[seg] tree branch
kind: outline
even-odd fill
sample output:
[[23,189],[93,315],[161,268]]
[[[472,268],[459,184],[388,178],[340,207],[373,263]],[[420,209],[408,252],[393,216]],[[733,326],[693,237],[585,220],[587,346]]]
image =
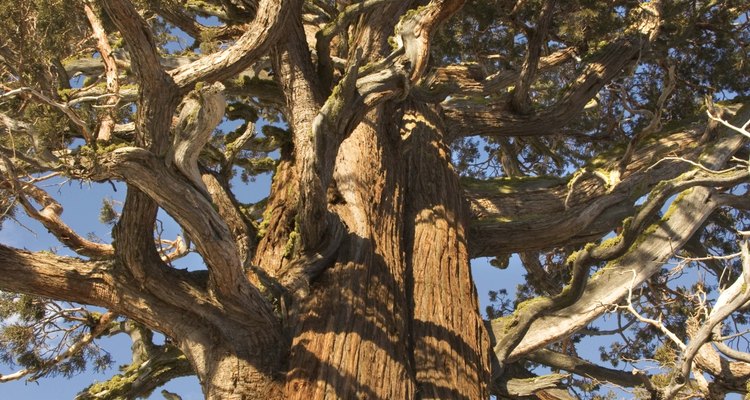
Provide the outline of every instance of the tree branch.
[[191,185],[182,177],[171,170],[163,167],[163,163],[149,151],[139,148],[127,147],[117,149],[102,156],[88,170],[92,172],[88,177],[95,180],[115,178],[124,180],[153,199],[182,226],[195,243],[198,251],[203,257],[210,271],[210,280],[212,288],[225,296],[229,306],[236,300],[236,306],[244,310],[259,310],[254,316],[257,325],[275,323],[275,319],[267,302],[245,277],[238,251],[230,230],[204,193]]
[[287,19],[293,10],[297,10],[301,2],[297,0],[260,0],[254,20],[244,28],[244,33],[233,45],[228,48],[201,58],[192,63],[177,68],[170,72],[178,86],[183,90],[190,90],[196,83],[201,81],[214,82],[234,76],[246,69],[268,51],[278,40],[282,36],[284,27]]
[[672,399],[688,381],[692,368],[692,363],[701,347],[710,342],[715,327],[731,314],[741,307],[750,300],[750,252],[747,241],[743,241],[741,245],[742,265],[742,272],[734,283],[721,293],[707,319],[702,323],[700,328],[691,338],[675,368],[680,373],[675,375],[665,393],[665,399]]
[[486,102],[474,104],[468,103],[460,103],[453,106],[449,103],[444,105],[444,116],[452,137],[459,137],[480,135],[495,136],[522,136],[545,135],[554,132],[577,116],[585,106],[606,84],[619,75],[623,68],[632,63],[643,47],[656,38],[660,25],[660,2],[643,3],[637,10],[641,14],[634,24],[626,32],[626,36],[604,47],[588,62],[585,70],[571,85],[571,89],[566,92],[556,104],[537,114],[519,115],[511,113],[499,106],[487,107]]
[[511,108],[520,114],[528,114],[531,110],[530,98],[528,93],[536,75],[542,48],[552,21],[552,17],[556,0],[548,0],[543,3],[540,17],[536,28],[528,39],[527,48],[527,54],[525,58],[511,98]]
[[131,399],[148,397],[155,389],[176,378],[195,374],[184,354],[172,344],[168,343],[160,346],[155,345],[151,338],[151,332],[146,328],[132,321],[121,322],[121,330],[131,336],[133,355],[133,359],[130,365],[121,368],[121,373],[104,382],[94,383],[77,394],[75,400],[91,400],[105,398],[126,398]]
[[[97,42],[97,47],[104,65],[106,78],[106,86],[107,92],[114,95],[108,98],[105,104],[111,107],[116,106],[119,100],[118,97],[119,87],[118,70],[116,62],[112,54],[112,50],[100,19],[89,1],[84,3],[84,10]],[[106,141],[110,140],[115,124],[115,112],[110,108],[105,113],[100,122],[99,131],[95,140]]]
[[0,289],[16,292],[33,294],[59,300],[96,305],[112,309],[122,300],[118,298],[117,284],[114,270],[111,262],[97,261],[86,261],[74,258],[57,256],[46,252],[31,252],[0,245]]
[[563,370],[584,377],[590,378],[599,381],[607,382],[626,387],[631,387],[644,386],[652,393],[656,391],[649,379],[648,375],[641,371],[634,370],[630,372],[612,369],[603,367],[578,357],[553,351],[546,349],[541,349],[523,357],[527,360],[542,364],[557,370]]
[[12,97],[18,94],[28,93],[35,98],[43,103],[56,109],[65,114],[74,125],[78,127],[80,131],[87,143],[91,143],[92,137],[91,131],[86,122],[70,107],[66,104],[62,104],[31,87],[21,87],[7,92],[0,95],[0,100],[5,98]]
[[[151,33],[151,29],[143,19],[129,0],[102,0],[104,8],[122,34],[130,54],[135,72],[139,79],[139,91],[140,97],[136,113],[136,120],[137,132],[150,137],[154,151],[161,155],[166,151],[169,145],[168,134],[174,111],[178,103],[177,88],[174,81],[164,70],[161,66],[155,41]],[[142,145],[147,142],[143,136],[137,144]]]
[[[633,203],[662,181],[669,180],[688,170],[689,164],[664,158],[676,152],[684,158],[698,154],[702,147],[698,147],[703,127],[693,127],[667,134],[657,140],[641,144],[633,154],[627,170],[615,181],[608,178],[618,167],[619,155],[614,155],[607,159],[598,159],[566,179],[542,178],[499,179],[488,181],[464,179],[464,186],[473,215],[469,238],[471,257],[491,256],[522,251],[541,250],[565,244],[578,244],[597,239],[616,228],[628,216],[634,212]],[[655,166],[653,160],[662,160]],[[607,177],[605,183],[601,176]]]
[[197,89],[190,93],[185,99],[174,130],[173,146],[170,150],[170,157],[175,166],[184,176],[188,178],[197,189],[206,192],[206,188],[201,179],[201,175],[198,166],[198,158],[200,153],[209,141],[214,130],[220,122],[224,115],[226,106],[226,102],[222,92],[224,87],[220,82],[215,84]]
[[[702,224],[718,205],[713,199],[713,190],[706,187],[698,187],[679,196],[672,204],[669,211],[661,220],[647,228],[625,254],[611,262],[589,281],[584,290],[573,304],[558,310],[553,314],[544,315],[533,322],[527,333],[508,355],[511,361],[560,338],[567,336],[581,328],[606,311],[605,304],[613,304],[626,295],[632,275],[631,271],[636,271],[636,278],[633,283],[638,285],[659,270],[664,262],[671,256],[676,248],[680,248]],[[722,140],[702,156],[703,164],[710,169],[720,168],[743,143],[743,138],[724,131]],[[493,330],[498,337],[505,335],[504,330],[505,321],[493,321]],[[735,118],[744,120],[750,113],[750,107],[746,106],[740,110]]]
[[[22,183],[16,176],[12,162],[0,153],[0,187],[4,187],[13,191],[26,212],[30,217],[40,222],[46,228],[62,243],[80,255],[97,258],[111,257],[114,253],[112,246],[93,242],[81,237],[60,218],[63,211],[62,206],[46,192],[31,183]],[[27,194],[42,206],[42,210],[37,210],[28,199]]]

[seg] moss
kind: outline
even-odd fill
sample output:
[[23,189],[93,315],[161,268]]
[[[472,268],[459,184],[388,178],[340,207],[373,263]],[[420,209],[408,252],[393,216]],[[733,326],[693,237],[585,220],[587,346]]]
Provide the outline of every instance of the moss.
[[561,184],[569,179],[550,176],[528,176],[530,177],[506,178],[481,179],[466,177],[460,179],[462,186],[467,189],[474,190],[479,192],[507,194],[515,193],[521,190],[526,190],[546,188]]
[[580,255],[582,250],[578,250],[571,253],[566,259],[565,264],[568,265],[574,264],[577,259]]
[[584,247],[583,249],[574,252],[570,254],[566,260],[566,265],[570,265],[574,263],[576,263],[575,262],[579,256],[585,252],[590,252],[597,245],[594,243],[587,243]]
[[414,9],[407,10],[404,14],[400,19],[399,24],[404,21],[416,16],[421,12],[428,8],[429,5],[424,5],[418,7]]
[[673,214],[678,208],[683,199],[693,191],[693,188],[688,188],[690,189],[685,190],[678,195],[665,213],[661,221],[665,222],[669,220]]
[[515,309],[514,314],[532,306],[540,304],[545,302],[549,302],[551,300],[547,297],[543,296],[538,296],[540,297],[535,297],[524,301],[518,304]]
[[618,235],[614,237],[613,237],[602,242],[599,246],[599,248],[604,249],[610,248],[618,245],[622,240],[622,236]]
[[300,235],[296,227],[295,230],[290,233],[284,248],[283,257],[286,258],[290,258],[293,254],[298,244],[300,239]]
[[258,239],[262,238],[267,234],[267,230],[270,223],[272,212],[271,208],[266,207],[262,215],[262,219],[258,227],[257,233]]
[[326,117],[328,118],[335,119],[341,112],[344,106],[343,85],[344,81],[340,82],[342,83],[335,85],[327,101],[332,101],[330,111]]
[[396,50],[399,48],[398,43],[395,37],[396,36],[389,36],[387,39],[387,41],[390,46],[392,50]]
[[627,143],[619,143],[615,144],[607,150],[599,153],[590,160],[582,169],[600,168],[608,165],[615,162],[619,161],[625,153],[627,147]]
[[123,394],[130,390],[133,384],[138,379],[138,374],[131,372],[132,365],[125,371],[125,375],[121,374],[117,374],[110,379],[104,382],[99,382],[92,385],[87,391],[97,398],[103,397],[112,398],[121,398]]
[[630,227],[634,218],[635,217],[632,216],[625,218],[622,223],[622,230],[625,231],[626,231],[631,228]]
[[515,318],[513,314],[509,314],[511,315],[507,315],[500,317],[496,318],[493,322],[495,322],[501,325],[503,334],[506,334],[511,328],[517,324],[517,318]]

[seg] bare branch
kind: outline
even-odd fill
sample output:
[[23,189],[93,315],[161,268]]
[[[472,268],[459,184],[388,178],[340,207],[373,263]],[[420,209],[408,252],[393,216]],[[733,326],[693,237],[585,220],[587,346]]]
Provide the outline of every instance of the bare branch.
[[627,304],[626,306],[619,306],[615,305],[616,308],[622,308],[626,310],[639,321],[651,325],[660,331],[672,341],[679,348],[684,351],[686,347],[683,341],[667,328],[660,320],[656,320],[642,316],[632,305],[632,294],[633,286],[636,276],[637,276],[635,271],[631,271],[633,275],[633,279],[628,289],[628,293],[626,298]]
[[[60,217],[63,211],[62,206],[46,192],[31,183],[22,183],[16,175],[11,161],[4,156],[0,154],[0,177],[4,178],[0,182],[0,187],[7,187],[16,193],[21,204],[30,217],[42,223],[58,240],[77,253],[86,256],[98,258],[110,257],[115,254],[112,246],[93,242],[86,239],[77,234],[74,230],[64,223]],[[42,210],[37,210],[25,196],[29,196],[42,206]]]
[[750,138],[750,133],[747,129],[750,124],[750,118],[741,126],[736,125],[729,122],[722,118],[713,115],[711,111],[707,109],[706,113],[711,120],[716,121],[725,126],[733,130],[734,131],[739,133],[746,137]]
[[[84,5],[84,11],[95,36],[97,40],[97,49],[98,49],[105,67],[106,83],[106,90],[114,96],[108,98],[105,104],[110,107],[116,106],[118,102],[119,82],[117,64],[112,54],[112,50],[100,19],[88,0]],[[113,110],[107,110],[101,121],[99,131],[96,138],[97,140],[106,141],[110,140],[115,124],[114,114]]]
[[648,375],[641,371],[637,370],[628,371],[616,370],[600,366],[578,357],[561,353],[546,349],[541,349],[530,354],[525,358],[531,361],[543,364],[552,368],[562,370],[599,381],[604,381],[626,387],[631,387],[644,386],[652,393],[656,391],[651,382]]
[[673,379],[665,394],[665,399],[672,399],[687,382],[692,368],[692,363],[701,347],[710,342],[714,328],[730,315],[750,300],[750,253],[747,241],[743,241],[741,245],[742,263],[742,272],[737,279],[730,287],[723,291],[717,300],[706,321],[703,322],[700,328],[692,337],[688,345],[684,350],[682,356],[678,362],[676,368],[679,372]]
[[[576,331],[606,311],[606,305],[615,303],[627,294],[627,289],[632,277],[622,273],[623,270],[636,270],[637,276],[633,285],[638,285],[659,270],[663,264],[673,253],[673,249],[678,248],[689,239],[718,204],[713,199],[713,190],[703,187],[699,187],[687,192],[674,201],[670,212],[642,233],[644,237],[635,244],[623,255],[610,263],[589,282],[584,290],[573,304],[558,310],[554,314],[542,316],[534,322],[524,337],[512,351],[508,358],[512,360]],[[710,152],[703,155],[704,164],[712,170],[721,167],[744,142],[740,137],[724,133],[724,137]],[[493,322],[493,330],[498,337],[504,336],[504,321]],[[745,118],[750,112],[750,107],[744,107],[735,118]]]
[[236,75],[247,68],[269,50],[283,34],[283,27],[289,15],[293,10],[297,10],[301,3],[299,0],[260,0],[256,14],[252,22],[245,27],[244,33],[233,45],[228,48],[201,58],[190,64],[177,68],[170,72],[178,86],[184,90],[189,90],[198,82],[203,81],[212,82],[222,80]]

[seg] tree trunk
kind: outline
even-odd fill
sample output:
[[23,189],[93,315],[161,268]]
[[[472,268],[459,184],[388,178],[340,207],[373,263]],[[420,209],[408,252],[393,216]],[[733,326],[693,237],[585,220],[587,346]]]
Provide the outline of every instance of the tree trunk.
[[466,240],[466,210],[457,176],[450,163],[449,150],[442,139],[444,130],[437,114],[424,105],[407,104],[402,128],[403,150],[406,172],[406,240],[407,262],[411,281],[409,297],[413,312],[412,329],[416,373],[421,399],[465,399],[488,398],[485,382],[489,382],[489,341],[480,315],[476,292],[471,276]]
[[[439,143],[442,133],[433,113],[425,108],[391,109],[382,106],[368,114],[339,149],[328,194],[329,211],[337,216],[345,226],[346,232],[336,254],[320,275],[311,281],[309,291],[284,323],[291,341],[286,366],[284,399],[483,399],[488,397],[486,383],[489,377],[488,339],[478,312],[477,299],[470,272],[465,237],[465,207],[459,190],[457,177],[450,166],[447,148]],[[274,184],[269,210],[275,218],[260,244],[255,260],[267,270],[278,271],[291,262],[296,239],[292,220],[288,215],[298,201],[293,189]],[[287,167],[279,170],[286,176],[294,173]]]
[[397,144],[391,136],[395,133],[383,111],[373,111],[340,147],[334,171],[331,208],[346,226],[348,231],[338,252],[335,262],[313,283],[309,297],[304,301],[295,325],[286,386],[287,399],[371,398],[408,399],[415,397],[414,373],[409,354],[409,312],[406,294],[407,288],[406,267],[403,254],[401,221],[403,197],[397,165]]

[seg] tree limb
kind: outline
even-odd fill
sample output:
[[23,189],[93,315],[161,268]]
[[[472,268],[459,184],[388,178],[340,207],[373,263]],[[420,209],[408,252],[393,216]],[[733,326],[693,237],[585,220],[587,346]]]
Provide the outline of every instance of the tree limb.
[[511,98],[511,108],[520,114],[528,114],[531,110],[530,98],[528,93],[536,75],[542,48],[552,21],[552,17],[555,4],[555,0],[548,0],[543,3],[540,17],[536,27],[531,35],[528,39],[527,48],[527,53],[525,58]]
[[527,360],[542,364],[552,368],[566,371],[581,376],[604,382],[610,382],[617,385],[625,387],[631,387],[644,386],[653,393],[657,390],[650,381],[648,375],[641,371],[635,369],[631,372],[612,369],[603,367],[578,357],[571,355],[561,353],[546,349],[541,349],[532,353],[525,357]]
[[236,75],[247,68],[269,50],[278,40],[282,36],[285,23],[292,11],[297,10],[302,2],[298,0],[260,0],[254,20],[245,27],[244,33],[233,45],[228,48],[201,58],[187,65],[179,67],[170,72],[176,83],[182,90],[189,90],[198,82],[203,81],[212,82],[222,80]]
[[[108,98],[105,104],[109,106],[114,107],[119,101],[118,97],[119,87],[118,70],[116,62],[112,54],[112,50],[100,19],[94,10],[90,2],[84,2],[84,9],[86,16],[97,40],[97,47],[104,65],[106,78],[106,86],[107,92],[114,95]],[[105,113],[100,122],[99,131],[95,140],[106,141],[110,140],[115,125],[114,112],[110,107]]]
[[[689,165],[675,160],[665,160],[665,156],[677,153],[684,157],[691,157],[700,151],[699,143],[701,126],[666,134],[657,140],[641,144],[631,158],[628,169],[614,182],[604,182],[599,175],[610,176],[617,168],[619,157],[615,155],[608,159],[596,161],[566,179],[550,178],[510,179],[506,178],[488,181],[465,179],[463,183],[472,211],[472,222],[469,237],[471,257],[479,257],[550,248],[566,243],[584,243],[600,237],[613,230],[628,216],[634,212],[633,203],[662,181],[671,179],[686,171]],[[655,160],[664,160],[655,165]]]
[[[46,228],[62,243],[80,255],[97,258],[104,258],[114,256],[114,251],[111,245],[96,243],[81,237],[60,218],[64,208],[46,192],[31,183],[22,183],[16,176],[12,162],[0,153],[0,187],[5,187],[15,192],[20,203],[28,215],[41,223]],[[37,210],[26,196],[29,196],[42,206],[42,210]]]
[[117,149],[110,153],[102,155],[90,169],[91,173],[89,178],[97,180],[114,178],[124,180],[152,198],[182,226],[195,243],[198,251],[203,257],[209,269],[211,286],[218,292],[226,296],[226,300],[237,301],[240,308],[258,310],[256,325],[275,323],[275,319],[267,302],[245,277],[238,251],[230,230],[215,209],[207,196],[170,169],[163,167],[163,163],[149,151],[139,148],[127,147]]
[[734,283],[721,293],[709,315],[695,334],[691,336],[691,339],[674,368],[680,372],[673,378],[665,394],[665,399],[672,399],[687,382],[692,368],[692,363],[701,347],[710,342],[715,327],[731,314],[741,307],[750,300],[750,252],[747,241],[743,241],[741,245],[742,263],[742,272]]
[[587,63],[587,67],[571,85],[571,89],[566,92],[556,104],[537,114],[519,115],[509,112],[500,106],[489,107],[485,104],[473,104],[461,103],[456,105],[444,104],[444,116],[452,137],[460,137],[480,135],[493,136],[521,136],[546,135],[554,132],[578,115],[585,106],[598,92],[605,85],[620,74],[622,69],[631,63],[645,45],[656,38],[660,27],[660,2],[643,3],[638,10],[640,15],[634,24],[626,32],[626,36],[604,47]]
[[[102,5],[122,34],[132,59],[132,64],[140,82],[139,89],[140,98],[137,106],[135,122],[139,133],[148,137],[152,141],[151,145],[156,153],[161,155],[166,151],[169,145],[168,134],[174,111],[178,103],[177,87],[171,76],[167,74],[161,66],[156,45],[151,30],[130,1],[122,1],[104,0]],[[142,137],[137,144],[141,145],[146,144],[146,138]]]
[[[605,305],[615,303],[627,294],[627,289],[634,269],[637,275],[634,284],[638,285],[659,270],[664,262],[673,254],[674,249],[678,248],[691,237],[694,231],[700,227],[705,219],[718,205],[713,199],[713,189],[699,186],[684,194],[673,202],[670,212],[660,221],[653,225],[642,234],[643,238],[638,240],[623,256],[611,262],[589,282],[575,303],[535,320],[528,332],[509,355],[509,359],[513,360],[560,338],[565,337],[586,325],[606,311]],[[742,136],[730,135],[725,130],[723,137],[711,151],[704,154],[701,161],[707,168],[720,168],[743,143]],[[493,321],[493,330],[498,337],[504,335],[504,321]],[[750,115],[750,107],[746,106],[736,113],[735,119],[742,120]]]

